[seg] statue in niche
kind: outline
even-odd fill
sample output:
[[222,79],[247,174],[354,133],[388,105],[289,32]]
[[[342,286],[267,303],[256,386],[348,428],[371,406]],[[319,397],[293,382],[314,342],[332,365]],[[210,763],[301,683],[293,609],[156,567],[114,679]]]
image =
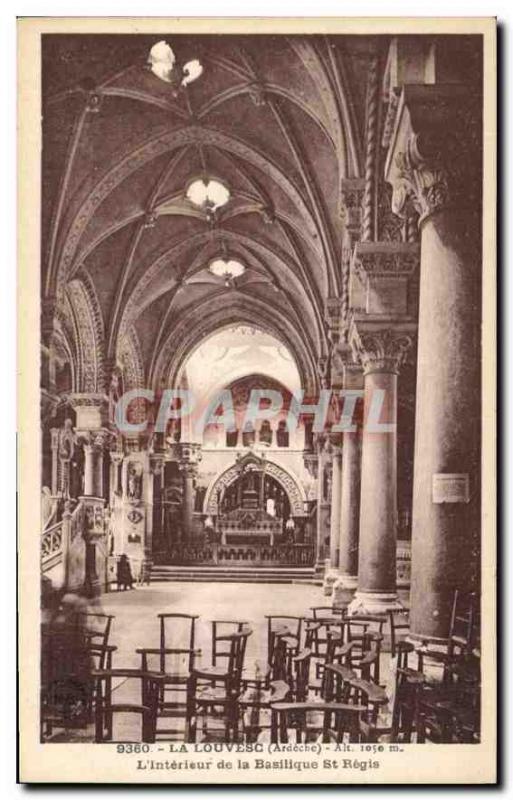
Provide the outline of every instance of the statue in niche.
[[59,456],[61,464],[61,493],[66,498],[77,497],[82,488],[81,481],[77,482],[74,472],[78,465],[75,456],[77,441],[73,429],[72,420],[67,418],[61,431],[59,441]]
[[195,497],[195,503],[194,508],[196,512],[201,512],[203,508],[204,499],[207,491],[207,487],[199,484],[196,488]]
[[323,490],[323,498],[324,502],[329,502],[331,498],[332,476],[332,470],[331,465],[327,465],[324,471]]
[[136,502],[140,500],[142,491],[142,481],[141,466],[136,464],[131,463],[128,465],[127,476],[127,493],[128,499],[132,502]]
[[108,394],[109,398],[109,420],[113,425],[115,422],[115,417],[116,407],[119,400],[123,393],[121,373],[119,368],[115,367],[112,373]]
[[72,420],[68,418],[64,421],[64,426],[61,431],[59,445],[59,454],[62,461],[70,461],[72,457],[75,443],[75,436],[73,430]]

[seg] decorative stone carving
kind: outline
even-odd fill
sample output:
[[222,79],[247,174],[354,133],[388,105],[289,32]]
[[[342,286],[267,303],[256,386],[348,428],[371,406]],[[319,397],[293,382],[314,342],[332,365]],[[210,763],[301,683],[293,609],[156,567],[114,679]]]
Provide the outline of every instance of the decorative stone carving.
[[361,277],[376,276],[387,277],[410,276],[420,268],[420,247],[415,244],[383,242],[375,243],[356,243],[353,258],[354,268]]
[[[274,477],[286,492],[289,499],[291,517],[304,516],[304,504],[305,498],[300,490],[299,485],[290,474],[277,464],[265,459],[265,471],[266,475]],[[240,460],[214,480],[209,489],[206,496],[204,513],[210,516],[218,515],[218,500],[223,494],[226,488],[240,476],[241,466]],[[255,460],[257,466],[263,461],[255,457],[250,457]]]
[[97,91],[91,91],[87,94],[86,105],[86,111],[89,113],[98,113],[100,110],[102,102],[102,94]]
[[399,242],[356,243],[353,257],[352,270],[359,282],[365,303],[365,312],[372,315],[383,314],[398,316],[408,315],[414,317],[416,312],[417,294],[410,289],[420,269],[420,252],[418,244]]
[[311,452],[303,452],[303,461],[305,468],[310,476],[315,480],[317,480],[318,474],[318,454]]
[[390,372],[398,374],[401,366],[405,359],[413,343],[413,335],[390,329],[384,329],[358,332],[354,328],[351,342],[356,356],[362,362],[364,374],[372,372]]
[[452,205],[458,206],[474,204],[479,194],[480,170],[475,168],[479,162],[480,116],[474,103],[479,99],[471,94],[466,86],[453,84],[440,86],[405,86],[399,104],[394,136],[391,142],[385,169],[386,180],[393,186],[392,211],[399,216],[407,217],[411,213],[408,204],[412,203],[419,216],[419,224],[432,214]]
[[136,504],[141,500],[142,490],[142,465],[138,462],[130,462],[127,466],[127,497],[130,502]]
[[341,179],[340,192],[340,215],[344,222],[346,229],[359,234],[362,218],[362,203],[364,192],[364,178]]
[[446,166],[441,160],[441,156],[437,154],[433,156],[430,162],[426,161],[419,150],[417,134],[412,134],[407,144],[407,149],[403,152],[399,152],[396,157],[397,177],[392,196],[392,209],[395,214],[401,216],[406,216],[407,202],[410,198],[421,219],[445,207],[451,201],[451,193],[450,188],[451,176]]
[[385,101],[385,116],[383,126],[381,143],[383,148],[388,148],[391,140],[395,124],[400,94],[399,90],[395,87],[391,87],[389,91],[388,95]]
[[75,338],[78,344],[78,364],[76,386],[81,392],[97,392],[104,389],[104,367],[103,363],[104,355],[104,339],[103,320],[95,291],[90,281],[85,276],[80,280],[74,280],[70,282],[67,288],[70,301],[79,331],[79,335]]
[[267,103],[265,86],[259,81],[256,81],[248,85],[248,92],[255,106],[259,107],[263,106]]

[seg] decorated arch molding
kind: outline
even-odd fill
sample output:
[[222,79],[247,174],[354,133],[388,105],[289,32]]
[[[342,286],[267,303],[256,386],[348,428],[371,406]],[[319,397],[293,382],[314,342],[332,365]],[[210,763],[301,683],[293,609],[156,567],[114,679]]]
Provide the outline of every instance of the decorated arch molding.
[[229,311],[218,303],[214,303],[214,310],[200,307],[194,319],[186,315],[175,327],[168,336],[161,350],[151,381],[155,389],[159,386],[161,378],[165,379],[170,386],[178,385],[178,379],[186,360],[193,350],[206,338],[219,330],[239,324],[247,324],[255,326],[276,337],[289,349],[296,362],[303,391],[309,395],[314,395],[318,388],[318,378],[312,348],[307,346],[301,331],[285,319],[284,315],[276,316],[261,302],[241,298],[231,304]]
[[[202,231],[174,244],[149,265],[132,289],[124,308],[120,324],[120,332],[133,321],[134,317],[139,313],[162,293],[160,277],[164,276],[169,279],[169,264],[179,260],[189,251],[198,253],[197,257],[187,272],[188,277],[203,266],[204,257],[200,255],[206,245],[212,245],[212,235],[210,231]],[[300,262],[295,262],[287,253],[280,251],[274,246],[265,245],[252,238],[230,231],[223,231],[223,239],[243,249],[245,254],[249,253],[254,260],[259,260],[261,264],[267,264],[272,260],[275,266],[275,271],[286,269],[287,278],[294,281],[299,292],[303,288],[306,297],[311,303],[316,319],[316,326],[321,333],[322,328],[322,303],[320,298],[315,298],[315,286],[305,271],[296,274],[295,270],[301,267]],[[158,288],[151,289],[152,285]]]
[[224,492],[241,474],[241,465],[251,460],[259,466],[265,466],[265,474],[276,479],[288,496],[292,516],[297,517],[305,516],[305,503],[307,498],[303,488],[297,479],[281,466],[274,462],[254,456],[250,456],[235,463],[230,467],[217,475],[212,481],[205,496],[204,507],[204,515],[213,516],[218,515],[218,497],[222,496]]
[[126,391],[132,389],[145,387],[145,378],[142,354],[137,334],[133,326],[124,332],[123,336],[118,340],[117,355],[117,361],[121,365],[123,372],[124,387]]
[[96,393],[105,391],[104,356],[104,331],[102,314],[94,288],[86,275],[70,282],[67,287],[67,295],[74,321],[77,362],[76,367],[75,390],[84,393]]

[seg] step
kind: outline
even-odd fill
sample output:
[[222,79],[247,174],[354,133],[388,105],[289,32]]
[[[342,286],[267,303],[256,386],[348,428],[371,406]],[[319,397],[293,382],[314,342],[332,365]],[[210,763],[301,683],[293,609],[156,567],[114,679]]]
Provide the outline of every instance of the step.
[[299,574],[310,574],[314,572],[314,567],[296,567],[292,566],[274,567],[267,567],[234,565],[207,566],[199,565],[154,565],[152,568],[152,573],[159,571],[164,572],[184,572],[193,571],[208,574],[215,574],[221,572],[227,572],[240,573],[247,572],[263,574],[280,574],[284,572],[293,572]]
[[229,567],[195,566],[184,566],[158,565],[152,568],[151,583],[162,582],[208,582],[281,583],[314,583],[314,568],[297,568],[255,567],[251,568],[238,566]]

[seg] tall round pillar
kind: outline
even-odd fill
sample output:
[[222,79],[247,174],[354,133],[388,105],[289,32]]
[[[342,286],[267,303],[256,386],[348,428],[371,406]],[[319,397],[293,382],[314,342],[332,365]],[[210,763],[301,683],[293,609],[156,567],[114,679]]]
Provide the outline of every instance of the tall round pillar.
[[452,211],[444,211],[427,218],[422,225],[420,298],[414,484],[412,522],[411,635],[418,638],[442,639],[447,636],[454,592],[455,588],[466,589],[470,583],[469,558],[479,521],[480,348],[479,333],[480,305],[479,291],[480,249],[473,236],[479,229],[479,219]]
[[317,499],[316,532],[315,565],[315,571],[318,575],[323,573],[325,568],[324,558],[325,560],[325,521],[324,510],[325,488],[326,453],[324,448],[325,440],[322,435],[316,435],[317,465]]
[[196,472],[196,465],[192,463],[184,463],[179,467],[182,473],[183,481],[182,510],[183,540],[188,542],[192,538],[193,530],[194,496],[194,479]]
[[84,496],[95,496],[95,445],[91,442],[84,443]]
[[333,448],[332,459],[332,479],[331,500],[330,523],[330,564],[332,568],[338,566],[339,542],[340,521],[341,505],[340,501],[341,487],[341,465],[342,455],[341,448],[335,445]]
[[421,237],[415,449],[412,518],[412,556],[410,634],[415,639],[442,641],[448,637],[454,591],[476,588],[479,567],[480,506],[481,342],[481,265],[482,253],[481,210],[482,178],[480,153],[482,133],[481,95],[468,84],[436,84],[428,86],[405,86],[398,106],[395,132],[385,166],[385,178],[393,187],[392,210],[403,217],[412,203],[418,213]]
[[400,364],[411,344],[411,337],[403,332],[392,329],[371,330],[355,331],[354,342],[362,362],[364,373],[364,420],[362,446],[358,572],[358,588],[349,608],[351,613],[377,613],[400,606],[396,590],[397,467],[397,375]]
[[324,592],[325,596],[331,596],[333,591],[333,586],[338,576],[336,569],[338,564],[339,542],[340,518],[341,505],[340,504],[341,482],[341,464],[342,454],[340,444],[336,443],[330,445],[332,460],[331,503],[330,513],[329,568],[324,575]]

